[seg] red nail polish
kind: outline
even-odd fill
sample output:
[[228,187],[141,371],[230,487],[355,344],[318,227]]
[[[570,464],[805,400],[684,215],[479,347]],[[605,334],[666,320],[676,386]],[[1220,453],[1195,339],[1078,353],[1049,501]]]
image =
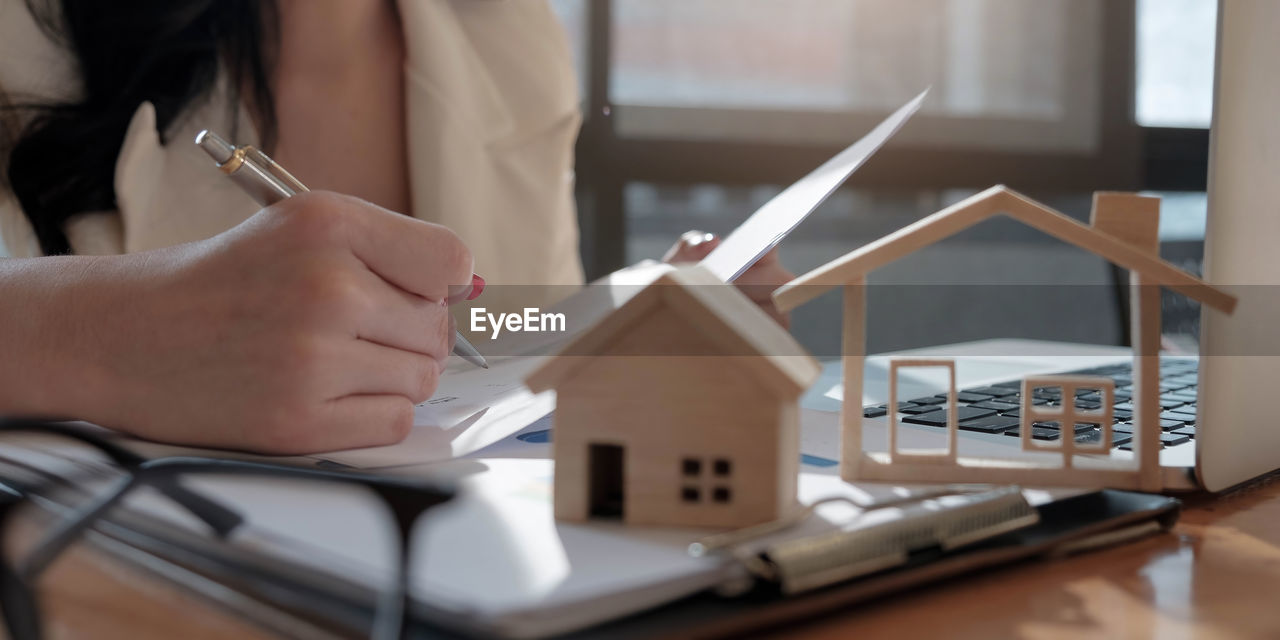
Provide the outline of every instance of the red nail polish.
[[473,274],[472,286],[472,290],[470,294],[467,298],[467,300],[473,300],[480,296],[484,289],[486,284],[485,280],[480,276],[476,274]]

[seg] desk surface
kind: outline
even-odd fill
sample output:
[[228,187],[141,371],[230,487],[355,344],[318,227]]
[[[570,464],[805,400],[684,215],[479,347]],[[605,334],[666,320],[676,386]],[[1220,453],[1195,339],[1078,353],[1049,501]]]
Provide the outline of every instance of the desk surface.
[[[1280,603],[1275,594],[1280,584],[1280,476],[1273,476],[1226,495],[1193,497],[1173,533],[1066,559],[1043,561],[992,571],[872,603],[776,631],[773,636],[814,640],[855,637],[930,637],[945,628],[947,638],[1095,638],[1099,637],[1190,638],[1280,638]],[[221,638],[255,638],[268,636],[209,604],[143,577],[142,573],[82,548],[60,559],[42,585],[55,637],[131,638],[156,637]]]
[[1280,583],[1280,476],[1274,475],[1226,495],[1188,497],[1186,510],[1171,534],[1064,559],[1035,562],[989,572],[866,605],[778,632],[775,636],[811,640],[859,637],[930,637],[940,634],[948,638],[1157,638],[1165,640],[1184,638],[1280,638],[1280,602],[1275,595]]

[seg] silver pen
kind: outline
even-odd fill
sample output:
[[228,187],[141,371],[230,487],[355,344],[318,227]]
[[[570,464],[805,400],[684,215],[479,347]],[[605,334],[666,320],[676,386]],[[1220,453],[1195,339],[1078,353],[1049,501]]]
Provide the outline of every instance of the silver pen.
[[[202,130],[195,139],[195,143],[214,160],[219,168],[259,204],[268,206],[297,194],[309,191],[307,187],[264,153],[251,146],[236,147],[213,132]],[[487,369],[488,363],[475,347],[459,332],[455,332],[454,354],[475,365]]]

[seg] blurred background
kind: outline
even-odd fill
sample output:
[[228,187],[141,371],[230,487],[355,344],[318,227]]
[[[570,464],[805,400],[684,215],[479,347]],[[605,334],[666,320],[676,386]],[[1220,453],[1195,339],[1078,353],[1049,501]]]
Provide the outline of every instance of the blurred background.
[[[552,0],[573,42],[587,119],[578,147],[578,182],[585,265],[592,278],[645,258],[657,258],[686,228],[727,233],[770,197],[867,132],[881,118],[927,86],[934,87],[927,105],[898,136],[782,245],[783,263],[800,274],[994,183],[1006,184],[1069,214],[1087,220],[1093,190],[1147,191],[1163,196],[1162,252],[1186,266],[1196,268],[1202,251],[1217,4],[1215,0],[610,0]],[[876,351],[992,337],[1022,337],[1126,345],[1125,316],[1115,284],[1125,276],[1094,257],[1006,220],[995,220],[893,265],[873,276],[871,305],[868,347]],[[838,354],[839,299],[834,293],[796,312],[795,332],[816,354]],[[1196,310],[1169,299],[1166,304],[1166,332],[1195,335]]]
[[[1149,191],[1163,196],[1162,250],[1168,258],[1195,269],[1202,253],[1217,0],[551,0],[573,45],[586,119],[578,147],[578,192],[584,265],[592,278],[647,258],[659,258],[681,232],[694,228],[725,234],[776,193],[870,130],[876,122],[927,86],[934,87],[922,112],[782,245],[782,261],[798,275],[986,187],[1004,183],[1069,214],[1086,220],[1093,190]],[[1101,261],[1008,221],[996,219],[891,266],[874,275],[869,332],[870,349],[879,351],[992,337],[1023,337],[1126,345],[1124,309],[1116,285],[1124,276]],[[839,300],[832,293],[795,314],[795,333],[820,356],[839,352]],[[1196,308],[1172,297],[1166,299],[1165,328],[1192,346],[1199,318]]]

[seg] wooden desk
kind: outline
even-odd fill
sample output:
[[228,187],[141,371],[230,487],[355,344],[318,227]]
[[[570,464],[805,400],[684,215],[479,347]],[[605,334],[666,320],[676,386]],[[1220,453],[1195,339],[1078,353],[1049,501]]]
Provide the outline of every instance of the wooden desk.
[[[1080,638],[1280,638],[1280,476],[1271,476],[1224,496],[1192,497],[1174,533],[1069,558],[1038,562],[1000,569],[871,603],[771,632],[770,636],[811,640],[896,637],[1071,639]],[[211,605],[149,580],[139,572],[82,549],[59,561],[42,587],[55,637],[96,638],[258,638],[266,635]]]
[[1280,476],[1274,475],[1226,495],[1192,497],[1173,533],[1068,558],[1023,564],[949,582],[908,595],[888,598],[780,631],[774,636],[806,640],[891,637],[1071,639],[1132,638],[1175,640],[1182,638],[1280,638],[1280,483]]

